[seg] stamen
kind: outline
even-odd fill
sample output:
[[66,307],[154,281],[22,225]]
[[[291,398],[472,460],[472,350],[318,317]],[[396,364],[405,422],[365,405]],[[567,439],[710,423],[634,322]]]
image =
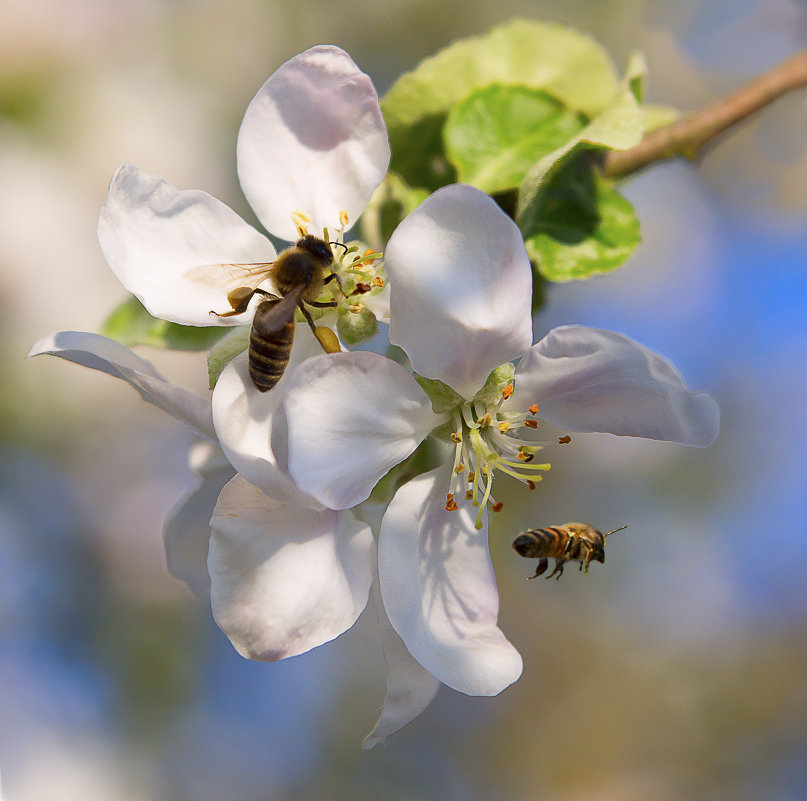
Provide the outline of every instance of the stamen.
[[492,417],[489,412],[482,417],[477,420],[480,427],[483,428],[490,426],[492,421]]
[[511,425],[509,421],[503,421],[498,424],[498,430],[502,433],[504,433],[508,431]]
[[341,210],[339,214],[339,219],[341,224],[345,229],[348,225],[349,221],[349,217],[347,211]]
[[494,513],[498,513],[499,512],[503,509],[504,503],[505,502],[498,502],[494,504],[493,504],[491,508]]
[[450,436],[450,439],[455,443],[461,443],[464,441],[463,440],[461,432],[452,432]]
[[471,415],[471,411],[468,404],[463,404],[461,408],[461,412],[462,416],[464,422],[468,428],[474,430],[479,428],[479,425],[472,419]]
[[512,383],[506,386],[502,391],[502,396],[505,401],[511,397],[512,397],[514,389]]
[[473,497],[473,493],[469,490],[465,492],[465,499],[470,501]]
[[463,473],[465,471],[465,467],[464,463],[460,462],[459,462],[454,469],[454,473],[458,475]]
[[538,404],[534,404],[529,407],[528,411],[533,415],[537,415],[539,413],[539,409],[537,405]]
[[533,429],[538,429],[538,422],[535,420],[525,420],[523,423],[524,426]]
[[308,234],[308,230],[307,226],[312,222],[312,218],[305,212],[301,210],[294,210],[291,214],[291,219],[297,229],[300,238]]
[[517,456],[518,459],[523,462],[531,462],[534,458],[534,454],[530,453],[520,450]]
[[560,444],[567,444],[571,442],[571,438],[568,434],[563,436],[559,437],[558,442]]

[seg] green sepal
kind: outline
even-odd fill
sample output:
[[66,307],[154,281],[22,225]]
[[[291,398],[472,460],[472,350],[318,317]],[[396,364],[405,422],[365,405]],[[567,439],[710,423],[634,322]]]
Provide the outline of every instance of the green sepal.
[[417,374],[413,374],[416,380],[432,402],[432,408],[435,414],[442,414],[450,411],[462,405],[464,400],[458,393],[445,383],[439,380],[426,378]]
[[399,78],[381,101],[392,148],[391,169],[403,176],[409,184],[433,190],[454,180],[454,172],[443,150],[443,127],[451,109],[474,91],[493,84],[522,86],[546,91],[566,106],[590,117],[604,109],[618,91],[619,81],[613,62],[600,44],[587,35],[557,23],[515,19],[483,35],[455,42]]
[[182,325],[152,317],[136,297],[131,296],[111,313],[102,324],[100,333],[129,347],[148,346],[171,350],[194,351],[207,350],[225,335],[227,328],[220,326],[199,327]]
[[491,85],[477,90],[454,106],[448,116],[444,133],[447,156],[457,170],[458,179],[488,193],[500,192],[518,187],[533,164],[562,146],[586,126],[584,119],[578,112],[570,110],[546,92],[522,86]]
[[212,391],[215,386],[219,376],[229,362],[248,347],[250,334],[251,326],[240,326],[230,329],[222,339],[212,347],[208,355],[207,361],[209,381],[209,387]]
[[515,369],[512,363],[508,362],[494,369],[490,374],[482,388],[477,392],[473,400],[485,405],[493,405],[498,402],[501,397],[504,390],[512,381]]

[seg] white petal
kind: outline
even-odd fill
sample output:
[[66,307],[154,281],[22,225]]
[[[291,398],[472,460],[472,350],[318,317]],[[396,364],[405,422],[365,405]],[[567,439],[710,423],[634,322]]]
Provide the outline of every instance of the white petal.
[[390,342],[403,348],[411,359],[413,369],[421,375],[443,381],[465,398],[471,399],[493,369],[522,355],[532,342],[531,312],[532,272],[519,230],[488,195],[467,185],[451,185],[436,191],[402,221],[390,239],[385,252],[385,268],[391,284]]
[[391,468],[411,454],[428,433],[446,419],[433,413],[429,399],[411,375],[401,365],[367,350],[316,357],[300,366],[289,379],[282,403],[283,418],[279,414],[274,425],[277,435],[276,451],[280,465],[284,464],[284,457],[278,446],[288,437],[287,465],[289,473],[298,485],[329,508],[347,509],[366,499],[379,479]]
[[294,241],[298,235],[290,214],[302,210],[312,218],[310,233],[321,236],[323,225],[333,231],[340,226],[340,211],[347,211],[351,225],[355,222],[386,173],[390,155],[388,139],[376,92],[368,76],[363,74],[343,50],[332,46],[316,46],[293,58],[282,66],[266,81],[248,107],[239,133],[237,152],[239,178],[245,194],[260,220],[275,236]]
[[387,690],[381,714],[375,726],[362,743],[362,749],[370,749],[401,729],[421,714],[434,698],[441,684],[413,658],[391,625],[384,610],[377,580],[371,589],[370,601],[376,612],[387,670]]
[[234,477],[234,471],[218,447],[208,442],[198,442],[192,447],[190,459],[192,466],[201,478],[200,482],[177,506],[171,513],[163,530],[163,534],[168,570],[175,577],[186,582],[198,598],[208,598],[210,582],[207,567],[208,549],[210,537],[210,519],[223,486]]
[[273,418],[281,401],[285,385],[298,363],[322,350],[305,324],[297,325],[289,366],[277,385],[269,392],[259,392],[248,375],[248,350],[235,357],[219,376],[212,398],[213,419],[220,444],[229,461],[246,480],[259,487],[269,496],[283,502],[315,509],[323,508],[316,500],[298,489],[285,470],[280,468],[271,443]]
[[208,564],[211,581],[211,599],[214,617],[240,654],[253,660],[274,661],[302,653],[333,639],[351,627],[366,605],[375,570],[375,544],[369,526],[358,522],[350,512],[320,511],[285,505],[265,496],[261,491],[238,476],[224,487],[210,523],[212,531]]
[[209,401],[170,383],[159,374],[150,363],[119,343],[97,334],[67,331],[50,335],[39,340],[32,348],[28,356],[48,354],[103,372],[127,382],[136,389],[143,399],[161,408],[174,417],[193,426],[198,432],[215,440]]
[[613,332],[576,326],[564,326],[554,329],[528,351],[515,370],[515,392],[505,406],[505,410],[524,410],[534,403],[538,405],[540,418],[557,427],[579,432],[602,432],[670,441],[701,447],[709,446],[719,434],[719,408],[707,393],[687,391],[680,376],[670,363],[627,337]]
[[148,174],[131,165],[122,165],[115,173],[99,217],[98,238],[107,262],[126,289],[136,295],[153,316],[179,323],[198,326],[243,324],[249,320],[248,314],[225,318],[210,315],[210,311],[228,312],[227,292],[233,288],[233,265],[270,262],[276,258],[276,251],[268,239],[245,222],[223,203],[202,191],[177,189],[159,177]]
[[400,488],[391,502],[383,521],[379,541],[379,574],[384,606],[391,623],[413,655],[424,668],[448,686],[470,695],[495,695],[519,678],[522,668],[522,659],[497,626],[498,594],[487,542],[487,523],[481,532],[475,529],[472,509],[468,503],[461,504],[458,511],[448,512],[444,509],[447,467],[443,466],[416,478]]

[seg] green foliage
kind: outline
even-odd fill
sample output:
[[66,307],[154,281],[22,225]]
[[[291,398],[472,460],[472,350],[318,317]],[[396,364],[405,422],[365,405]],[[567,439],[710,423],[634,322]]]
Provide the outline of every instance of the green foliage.
[[616,269],[628,258],[641,239],[638,220],[630,203],[613,188],[612,184],[600,175],[592,158],[592,151],[580,150],[569,155],[558,168],[552,171],[542,190],[537,196],[536,221],[532,231],[525,241],[528,253],[544,277],[555,282],[586,278]]
[[248,347],[251,327],[250,325],[226,329],[226,335],[213,345],[208,355],[207,362],[208,366],[209,388],[214,388],[220,374],[229,362]]
[[404,217],[413,210],[429,193],[423,189],[413,189],[399,176],[393,173],[388,173],[384,180],[376,190],[360,219],[361,239],[377,251],[382,251],[393,231]]
[[409,185],[435,189],[454,180],[454,171],[443,150],[443,127],[453,107],[477,90],[495,84],[543,90],[570,109],[579,111],[590,117],[606,107],[618,91],[618,78],[614,65],[605,50],[591,37],[556,23],[522,20],[514,20],[484,35],[456,42],[420,64],[416,69],[400,77],[381,101],[393,151],[391,169],[401,175]]
[[190,351],[206,350],[223,337],[227,329],[221,326],[199,327],[181,325],[152,317],[136,297],[132,296],[117,307],[102,324],[100,333],[129,347],[142,346],[151,346],[164,349]]
[[545,92],[521,86],[492,85],[476,91],[460,102],[449,113],[444,132],[447,156],[457,170],[459,180],[491,193],[517,188],[532,165],[548,154],[559,149],[585,126],[582,116],[570,110]]

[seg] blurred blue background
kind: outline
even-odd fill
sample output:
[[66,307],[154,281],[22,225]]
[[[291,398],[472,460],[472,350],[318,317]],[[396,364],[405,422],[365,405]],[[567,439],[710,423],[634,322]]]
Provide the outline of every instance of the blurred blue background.
[[[186,464],[191,432],[143,403],[124,384],[52,359],[22,360],[34,340],[55,330],[94,330],[124,294],[94,241],[97,213],[114,167],[127,160],[184,188],[204,188],[253,220],[235,180],[234,142],[243,110],[261,83],[281,62],[317,42],[341,44],[384,92],[395,77],[441,46],[518,15],[564,21],[601,39],[620,67],[637,47],[649,61],[649,101],[697,109],[806,46],[805,5],[789,0],[592,0],[476,3],[459,0],[358,0],[344,9],[323,0],[202,2],[71,0],[0,0],[0,354],[4,378],[0,395],[0,771],[5,801],[309,801],[313,799],[627,801],[807,799],[807,470],[807,92],[783,99],[714,147],[696,164],[672,163],[643,173],[625,186],[642,222],[644,242],[627,266],[610,276],[552,288],[535,325],[537,337],[556,324],[579,323],[622,331],[675,362],[691,388],[708,390],[720,403],[724,421],[718,444],[707,450],[588,434],[553,455],[553,469],[526,507],[514,494],[490,532],[501,592],[501,626],[526,658],[523,679],[496,699],[470,699],[444,688],[419,720],[371,753],[357,747],[375,720],[384,692],[383,660],[364,622],[334,643],[283,663],[264,665],[241,660],[213,623],[208,609],[166,571],[160,532],[166,516],[195,480]],[[630,525],[608,542],[607,564],[553,583],[524,580],[534,568],[509,548],[519,528],[585,519],[604,529]],[[206,394],[203,356],[141,351],[174,381]]]

